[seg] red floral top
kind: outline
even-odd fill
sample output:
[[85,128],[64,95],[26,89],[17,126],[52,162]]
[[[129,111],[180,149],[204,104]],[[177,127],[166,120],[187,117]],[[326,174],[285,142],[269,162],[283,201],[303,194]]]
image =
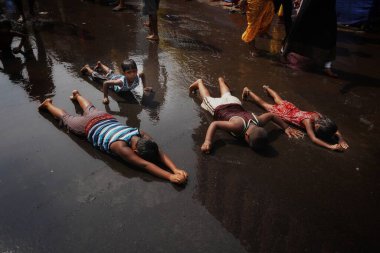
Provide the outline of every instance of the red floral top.
[[289,102],[284,100],[281,104],[275,104],[270,111],[272,113],[280,118],[285,121],[292,124],[296,125],[300,127],[305,128],[305,127],[302,122],[303,120],[307,119],[311,119],[313,122],[315,118],[321,117],[319,116],[321,115],[317,112],[310,112],[302,111],[293,104]]

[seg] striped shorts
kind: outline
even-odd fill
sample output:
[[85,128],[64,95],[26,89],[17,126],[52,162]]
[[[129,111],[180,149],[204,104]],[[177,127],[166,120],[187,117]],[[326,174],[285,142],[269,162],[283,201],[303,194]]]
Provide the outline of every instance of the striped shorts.
[[82,136],[86,136],[85,129],[87,123],[96,117],[98,117],[107,114],[106,112],[96,109],[91,103],[84,111],[82,116],[73,116],[67,113],[64,114],[60,119],[60,126],[62,126],[66,128],[68,132],[71,132],[77,135]]

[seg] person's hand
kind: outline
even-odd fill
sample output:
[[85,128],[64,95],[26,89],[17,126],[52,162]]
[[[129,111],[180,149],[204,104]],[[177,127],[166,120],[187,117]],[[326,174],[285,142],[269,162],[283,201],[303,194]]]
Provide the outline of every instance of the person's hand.
[[176,169],[175,171],[174,169],[174,174],[182,175],[183,176],[187,179],[188,175],[187,172],[181,169]]
[[336,151],[340,152],[344,151],[344,148],[339,144],[333,144],[335,145],[331,145],[330,149]]
[[187,178],[188,177],[186,177],[182,174],[171,174],[169,179],[171,183],[180,184],[182,184],[186,182]]
[[342,140],[339,141],[339,145],[344,149],[348,149],[349,146],[346,141],[342,139]]
[[105,97],[103,100],[103,104],[109,104],[109,100],[108,97]]
[[212,145],[210,141],[206,141],[202,144],[201,148],[202,152],[205,152],[203,153],[209,154],[211,150]]
[[299,138],[303,138],[304,137],[304,133],[301,131],[297,129],[290,127],[289,127],[285,129],[285,132],[289,138],[292,138],[293,137],[297,139]]

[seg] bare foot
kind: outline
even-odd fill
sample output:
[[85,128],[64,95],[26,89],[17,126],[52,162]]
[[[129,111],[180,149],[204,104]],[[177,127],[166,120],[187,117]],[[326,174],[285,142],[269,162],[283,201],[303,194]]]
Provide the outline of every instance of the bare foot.
[[230,86],[226,83],[223,77],[219,77],[218,80],[218,82],[224,84],[225,85],[231,90]]
[[197,89],[198,91],[199,85],[198,87],[200,80],[201,82],[201,79],[197,79],[194,83],[189,86],[189,93],[195,93],[196,91]]
[[159,36],[157,35],[149,35],[145,38],[152,41],[159,41]]
[[109,99],[108,98],[104,98],[103,100],[103,104],[109,104]]
[[76,101],[77,100],[77,96],[80,95],[79,91],[77,90],[73,90],[72,92],[72,96],[71,94],[70,98],[72,101]]
[[248,87],[244,87],[243,92],[242,90],[242,94],[241,97],[242,95],[242,100],[248,100],[248,98],[247,98],[249,94],[250,90]]
[[80,71],[83,75],[87,74],[89,72],[89,68],[90,68],[88,64],[86,64],[86,66],[85,64],[83,68],[82,66],[82,69]]
[[338,75],[331,70],[331,68],[325,68],[324,70],[325,74],[329,76],[330,77],[334,78],[338,78]]
[[268,88],[269,90],[269,86],[268,85],[264,85],[262,86],[265,94],[268,95],[269,95]]
[[96,71],[99,71],[101,69],[101,65],[102,65],[101,61],[97,61],[97,63],[94,67],[95,72]]
[[115,12],[121,11],[125,9],[125,6],[122,5],[118,5],[111,10]]
[[48,98],[46,99],[42,102],[38,108],[38,110],[42,110],[47,108],[48,106],[48,105],[52,104],[52,99]]

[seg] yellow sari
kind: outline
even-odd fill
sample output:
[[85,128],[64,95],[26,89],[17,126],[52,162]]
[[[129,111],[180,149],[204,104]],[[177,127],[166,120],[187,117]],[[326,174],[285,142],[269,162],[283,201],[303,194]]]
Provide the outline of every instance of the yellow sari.
[[272,0],[247,0],[247,8],[246,12],[247,20],[247,27],[245,31],[242,35],[242,40],[247,43],[253,41],[257,35],[266,32],[270,27],[274,14],[274,5]]

